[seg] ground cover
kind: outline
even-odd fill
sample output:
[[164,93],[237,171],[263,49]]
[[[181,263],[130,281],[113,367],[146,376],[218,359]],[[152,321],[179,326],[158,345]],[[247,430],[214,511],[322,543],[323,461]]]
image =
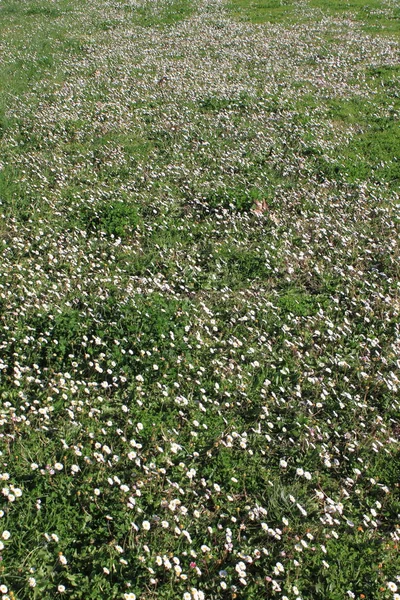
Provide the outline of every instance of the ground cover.
[[397,3],[386,0],[340,3],[317,0],[279,2],[158,0],[154,2],[5,0],[0,4],[0,391],[2,508],[0,514],[0,591],[3,599],[217,599],[342,600],[348,598],[399,600],[399,369],[400,365],[399,228],[399,19]]

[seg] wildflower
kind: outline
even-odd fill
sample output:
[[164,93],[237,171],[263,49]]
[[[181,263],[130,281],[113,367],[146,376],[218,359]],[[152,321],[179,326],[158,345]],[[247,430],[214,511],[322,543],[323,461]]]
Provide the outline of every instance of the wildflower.
[[283,573],[285,569],[284,569],[283,565],[279,562],[277,562],[275,568],[277,571],[277,573],[275,574]]
[[145,520],[144,522],[143,520],[142,527],[145,531],[149,531],[151,526],[149,521]]
[[395,591],[396,593],[398,588],[397,586],[394,582],[390,581],[388,583],[387,581],[387,586],[390,591],[394,593]]
[[246,571],[246,565],[245,563],[241,561],[235,567],[235,569],[237,572]]
[[2,532],[2,536],[3,540],[7,540],[10,539],[11,535],[9,531],[5,530]]

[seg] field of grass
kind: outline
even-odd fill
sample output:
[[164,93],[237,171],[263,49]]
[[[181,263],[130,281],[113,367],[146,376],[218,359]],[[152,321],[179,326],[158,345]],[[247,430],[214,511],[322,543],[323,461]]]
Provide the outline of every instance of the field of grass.
[[396,0],[29,0],[1,0],[0,11],[0,471],[3,506],[0,511],[0,600],[263,600],[400,600],[400,401],[400,127],[400,9]]

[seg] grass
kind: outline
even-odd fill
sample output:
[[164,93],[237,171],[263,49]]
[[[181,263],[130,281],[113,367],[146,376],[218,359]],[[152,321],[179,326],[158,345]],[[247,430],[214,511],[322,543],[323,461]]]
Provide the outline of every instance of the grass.
[[395,3],[379,0],[351,0],[331,2],[327,0],[308,0],[301,2],[294,0],[262,0],[257,2],[246,0],[234,0],[227,5],[234,15],[254,23],[284,23],[288,25],[294,25],[299,22],[308,23],[312,26],[320,20],[330,17],[341,19],[347,19],[371,35],[385,35],[397,38],[399,34],[399,22],[400,16],[399,9]]
[[0,319],[0,453],[3,506],[0,515],[0,600],[56,599],[201,600],[266,598],[316,600],[355,598],[397,600],[399,586],[399,326],[399,16],[396,4],[385,0],[334,2],[319,0],[276,2],[167,0],[126,2],[4,0],[0,6]]

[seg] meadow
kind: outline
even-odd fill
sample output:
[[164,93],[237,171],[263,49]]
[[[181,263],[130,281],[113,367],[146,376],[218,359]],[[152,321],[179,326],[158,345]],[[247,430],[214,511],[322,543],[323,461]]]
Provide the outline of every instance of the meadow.
[[4,0],[0,2],[0,463],[0,600],[347,600],[400,600],[400,381],[400,127],[400,7],[396,0]]

